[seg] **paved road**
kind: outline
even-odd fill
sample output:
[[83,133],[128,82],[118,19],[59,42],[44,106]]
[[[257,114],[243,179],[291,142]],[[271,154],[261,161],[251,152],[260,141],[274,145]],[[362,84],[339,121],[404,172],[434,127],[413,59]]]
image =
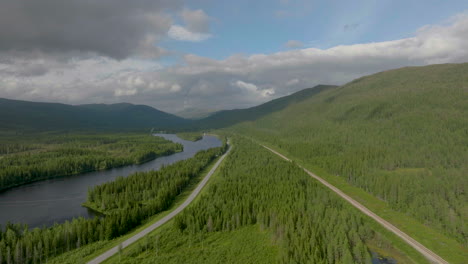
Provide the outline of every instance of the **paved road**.
[[[372,218],[383,226],[387,229],[395,234],[401,238],[428,259],[432,263],[448,264],[448,262],[443,259],[439,256],[403,232],[393,225],[377,215],[358,202],[335,187],[323,179],[314,174],[306,169],[300,166],[305,172],[311,176],[336,193],[362,212]],[[264,147],[287,161],[291,161],[291,160],[274,150],[265,146]]]
[[[190,195],[187,200],[173,211],[155,223],[121,243],[122,249],[125,248],[151,232],[157,228],[164,224],[170,220],[188,206],[196,197],[200,192],[215,171],[223,160],[228,154],[231,150],[230,145],[228,151],[218,160],[214,166]],[[90,264],[97,264],[102,262],[109,258],[118,252],[118,246],[116,246],[87,263]]]

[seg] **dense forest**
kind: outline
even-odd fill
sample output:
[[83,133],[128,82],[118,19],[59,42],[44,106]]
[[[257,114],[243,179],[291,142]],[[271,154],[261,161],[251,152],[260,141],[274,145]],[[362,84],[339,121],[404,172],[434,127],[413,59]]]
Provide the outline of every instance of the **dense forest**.
[[278,98],[257,106],[244,109],[236,109],[219,111],[205,118],[196,121],[191,124],[192,129],[210,129],[227,127],[241,122],[252,121],[259,119],[272,113],[276,112],[303,101],[323,91],[336,88],[338,86],[326,85],[317,85],[316,87],[304,89],[290,95]]
[[[208,119],[190,123],[190,127],[221,127],[238,123],[220,132],[235,134],[233,150],[199,198],[168,225],[118,255],[121,263],[213,263],[226,262],[228,254],[240,262],[257,249],[260,263],[370,263],[370,248],[380,247],[388,238],[376,224],[304,173],[296,163],[315,171],[325,179],[339,184],[344,191],[363,203],[395,217],[403,216],[404,223],[395,221],[397,226],[452,263],[464,263],[468,245],[468,195],[468,177],[468,64],[451,64],[398,69],[360,78],[341,87],[325,86],[243,111],[239,110],[225,111]],[[159,171],[134,174],[90,189],[85,206],[103,213],[103,217],[89,219],[79,218],[48,228],[32,229],[20,224],[8,224],[0,230],[0,263],[41,263],[65,252],[79,252],[86,245],[99,249],[99,244],[127,233],[143,223],[149,217],[169,208],[174,201],[215,158],[225,151],[225,146],[200,152],[194,158],[165,167]],[[124,134],[48,134],[38,135],[5,135],[0,137],[0,190],[37,180],[137,163],[182,150],[182,146],[150,135]],[[289,164],[259,146],[259,142],[272,147],[294,160]],[[403,258],[405,263],[422,262],[416,254]],[[236,253],[223,247],[242,245],[253,250],[238,249]],[[205,245],[219,238],[216,251],[207,249]],[[201,134],[183,133],[185,139],[196,140]],[[262,110],[256,115],[250,115],[256,108]]]
[[[49,228],[37,228],[30,230],[26,225],[16,224],[7,224],[4,228],[0,228],[0,263],[44,263],[50,258],[91,243],[99,241],[109,240],[122,235],[140,225],[149,217],[168,208],[172,203],[177,195],[182,192],[189,181],[199,175],[214,159],[225,151],[226,145],[222,147],[214,148],[197,153],[193,158],[181,161],[162,168],[156,172],[137,173],[126,178],[120,178],[115,181],[94,188],[89,192],[90,203],[94,202],[105,205],[105,217],[97,217],[90,219],[76,218],[63,224],[57,224]],[[129,195],[132,190],[134,195]]]
[[308,166],[323,169],[331,174],[341,177],[350,184],[358,187],[386,202],[393,209],[415,218],[421,223],[436,229],[455,239],[466,248],[468,244],[468,227],[466,223],[468,216],[468,197],[466,191],[468,187],[468,90],[468,64],[451,64],[397,69],[361,78],[339,88],[323,92],[302,102],[254,122],[238,125],[232,129],[241,134],[248,135],[272,146],[284,153]]
[[[279,263],[371,263],[371,255],[366,243],[370,242],[376,235],[362,214],[308,176],[296,165],[282,160],[251,141],[235,138],[233,149],[211,184],[198,201],[176,217],[171,228],[151,236],[137,245],[125,251],[119,258],[122,263],[219,263],[223,262],[236,263],[242,259],[242,254],[227,260],[223,252],[231,249],[221,249],[213,252],[203,247],[202,242],[208,241],[211,234],[224,234],[229,237],[236,232],[252,226],[256,229],[268,230],[271,235],[270,242],[276,244],[279,249],[275,261]],[[256,259],[260,263],[271,263],[269,259]],[[247,249],[256,245],[246,244]],[[241,243],[252,243],[246,240]]]
[[187,126],[192,122],[190,121],[145,105],[136,105],[128,103],[106,104],[68,105],[67,104],[55,103],[32,102],[0,98],[0,131],[28,132],[45,131],[73,131],[77,130],[88,131],[126,131],[130,132],[141,131],[149,131],[153,128],[157,130],[171,130]]
[[162,138],[144,134],[81,134],[46,133],[42,134],[33,134],[18,136],[0,136],[0,190],[19,185],[39,180],[61,176],[77,174],[90,171],[101,170],[132,164],[139,164],[158,157],[182,151],[183,146],[169,141]]
[[199,175],[204,168],[214,159],[226,150],[227,144],[221,147],[198,152],[193,159],[185,160],[177,162],[177,166],[172,166],[171,170],[164,168],[157,171],[143,172],[135,173],[128,177],[119,177],[114,181],[93,187],[88,192],[88,198],[86,205],[99,211],[107,214],[123,210],[125,211],[129,209],[142,206],[150,208],[150,215],[154,214],[167,208],[175,197],[184,189],[195,176]]

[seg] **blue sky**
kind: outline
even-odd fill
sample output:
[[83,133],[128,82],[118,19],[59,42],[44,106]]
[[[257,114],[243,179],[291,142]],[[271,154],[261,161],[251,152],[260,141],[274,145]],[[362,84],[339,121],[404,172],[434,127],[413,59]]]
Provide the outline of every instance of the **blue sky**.
[[437,24],[462,11],[468,9],[468,1],[418,0],[397,1],[381,0],[341,1],[317,1],[293,0],[285,1],[277,0],[270,1],[264,0],[250,1],[244,0],[230,1],[197,0],[188,2],[187,7],[191,9],[203,9],[211,19],[211,32],[213,37],[202,42],[184,42],[167,39],[160,46],[183,53],[195,54],[216,59],[222,59],[236,53],[251,54],[263,53],[268,54],[287,49],[284,45],[288,40],[297,40],[303,43],[305,47],[328,48],[332,46],[385,41],[406,38],[413,35],[416,30],[426,25]]
[[125,102],[149,105],[164,111],[175,113],[187,108],[218,109],[246,108],[320,84],[341,85],[359,77],[394,68],[444,63],[468,63],[468,1],[416,0],[397,1],[381,0],[341,1],[271,0],[246,1],[186,0],[107,0],[93,1],[71,0],[9,0],[0,3],[0,97],[34,101],[59,102],[72,104]]

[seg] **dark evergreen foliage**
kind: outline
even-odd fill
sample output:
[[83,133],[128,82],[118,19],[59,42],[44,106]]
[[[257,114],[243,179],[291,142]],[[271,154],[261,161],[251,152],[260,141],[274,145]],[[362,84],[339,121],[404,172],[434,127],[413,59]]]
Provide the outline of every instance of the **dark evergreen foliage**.
[[0,152],[5,154],[0,156],[0,190],[34,181],[56,177],[76,174],[98,170],[102,170],[132,164],[139,164],[163,156],[182,151],[183,146],[166,140],[162,138],[149,135],[133,134],[91,134],[87,135],[73,134],[43,135],[38,134],[24,138],[19,137],[1,138],[0,143]]
[[189,125],[191,121],[163,112],[151,107],[143,105],[135,105],[127,103],[109,104],[111,105],[99,104],[77,105],[76,106],[56,103],[44,103],[15,100],[0,98],[0,130],[29,131],[41,131],[74,130],[78,129],[83,130],[104,130],[115,131],[117,128],[119,131],[126,130],[134,131],[144,129],[173,129]]
[[324,170],[388,203],[389,207],[412,217],[421,223],[444,233],[466,247],[468,243],[467,207],[468,201],[468,106],[468,63],[405,68],[384,72],[361,78],[336,89],[325,91],[297,104],[253,122],[240,124],[235,127],[236,132],[255,138],[274,147],[291,158],[301,160],[303,164]]
[[[120,178],[114,182],[98,186],[89,192],[89,196],[92,201],[107,204],[115,210],[107,210],[105,217],[97,217],[90,219],[76,218],[63,224],[56,224],[49,228],[37,228],[30,230],[26,225],[18,224],[7,224],[2,230],[0,227],[0,263],[42,263],[52,257],[93,242],[111,239],[122,235],[136,227],[149,217],[168,208],[174,200],[177,195],[181,192],[191,179],[203,171],[214,159],[225,151],[226,145],[222,147],[199,152],[193,158],[175,163],[152,172],[134,174],[126,178]],[[130,196],[130,189],[136,195]],[[112,198],[117,203],[110,203]]]
[[364,242],[372,237],[372,232],[358,212],[328,190],[318,184],[302,171],[298,166],[281,160],[254,143],[238,139],[235,148],[220,172],[221,180],[211,187],[201,200],[175,219],[175,226],[181,231],[190,233],[234,230],[245,225],[260,224],[261,228],[269,228],[282,248],[279,262],[284,263],[370,263],[370,256]]

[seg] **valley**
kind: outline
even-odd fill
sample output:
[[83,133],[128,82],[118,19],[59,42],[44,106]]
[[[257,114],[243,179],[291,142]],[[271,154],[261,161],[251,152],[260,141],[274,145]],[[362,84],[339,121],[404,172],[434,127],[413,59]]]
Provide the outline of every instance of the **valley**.
[[[216,138],[211,136],[207,136],[199,142],[194,143],[183,140],[174,135],[166,134],[157,136],[145,135],[142,137],[152,139],[154,142],[153,149],[156,145],[160,148],[167,144],[177,145],[182,150],[176,153],[161,157],[155,159],[141,164],[125,166],[117,168],[78,174],[70,176],[65,176],[24,185],[19,187],[9,189],[0,193],[0,211],[4,212],[0,217],[0,225],[5,226],[7,222],[28,224],[30,228],[46,226],[51,226],[56,222],[61,223],[72,220],[75,217],[92,217],[98,213],[82,206],[86,199],[89,188],[115,180],[119,177],[126,176],[139,172],[146,172],[158,169],[176,162],[182,160],[190,158],[201,150],[220,146],[221,142]],[[131,136],[128,135],[121,135],[122,138],[127,138]]]
[[[78,106],[40,104],[8,101],[9,112],[20,106],[33,109],[36,113],[21,110],[16,121],[3,126],[0,142],[0,180],[6,191],[0,193],[1,219],[9,219],[3,212],[18,210],[20,201],[36,201],[28,205],[44,211],[38,204],[50,205],[49,197],[34,196],[34,188],[61,189],[63,193],[50,199],[75,197],[76,210],[85,210],[82,204],[100,214],[96,218],[82,213],[71,214],[64,220],[52,217],[50,222],[26,226],[23,218],[11,218],[15,223],[2,222],[0,236],[0,262],[15,259],[15,263],[247,263],[378,263],[377,255],[390,258],[398,263],[447,263],[464,264],[467,258],[468,172],[468,63],[399,68],[362,77],[341,86],[319,85],[251,108],[219,111],[205,118],[189,120],[176,117],[169,122],[151,120],[154,114],[170,117],[159,110],[124,104],[79,107],[94,112],[95,119],[121,115],[128,130],[121,133],[108,132],[121,126],[112,122],[90,129],[87,123],[56,123],[48,130],[25,117],[47,115],[51,107],[74,108]],[[79,186],[78,179],[86,180],[87,175],[94,175],[93,184],[85,183],[76,198],[74,188]],[[147,133],[160,130],[178,134],[155,137]],[[74,111],[59,113],[64,120],[77,117]],[[138,126],[126,119],[140,115]],[[71,201],[63,199],[60,211],[71,205]],[[144,114],[134,112],[135,108],[145,109]]]

